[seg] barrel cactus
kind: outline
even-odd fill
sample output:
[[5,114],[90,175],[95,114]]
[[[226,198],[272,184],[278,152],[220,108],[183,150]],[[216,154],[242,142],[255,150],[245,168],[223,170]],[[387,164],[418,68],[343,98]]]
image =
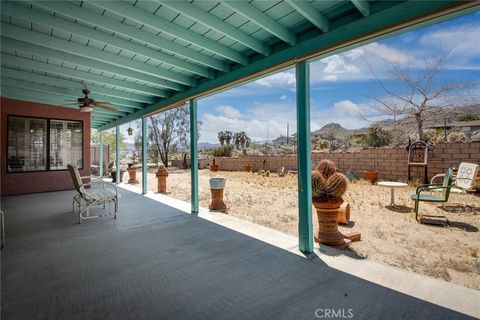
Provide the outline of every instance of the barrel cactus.
[[321,173],[325,179],[327,179],[335,173],[337,169],[336,169],[335,165],[332,161],[325,159],[322,159],[317,167],[317,171]]
[[326,193],[328,198],[333,199],[338,199],[342,197],[346,191],[348,183],[348,178],[344,175],[340,173],[337,172],[332,175],[326,182]]
[[322,160],[315,171],[312,174],[312,198],[314,201],[337,200],[341,199],[346,191],[348,184],[348,178],[344,175],[337,172],[337,168],[335,166],[332,161],[326,160]]
[[312,198],[315,199],[320,199],[325,198],[326,194],[325,193],[327,186],[326,180],[320,172],[314,171],[312,174]]

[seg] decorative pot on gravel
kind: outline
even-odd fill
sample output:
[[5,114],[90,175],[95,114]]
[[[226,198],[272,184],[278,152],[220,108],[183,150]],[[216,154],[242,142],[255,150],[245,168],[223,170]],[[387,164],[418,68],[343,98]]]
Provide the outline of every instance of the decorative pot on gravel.
[[137,178],[136,180],[137,167],[135,165],[131,164],[129,164],[127,170],[129,174],[129,178],[128,183],[131,184],[137,184],[138,182]]
[[160,164],[156,173],[157,181],[157,192],[160,193],[167,193],[167,178],[169,174],[167,170],[163,164]]
[[349,224],[350,220],[350,206],[348,202],[343,202],[340,207],[339,209],[338,216],[338,223],[341,224]]
[[227,207],[223,199],[224,190],[225,186],[226,178],[217,177],[215,178],[210,178],[209,182],[211,191],[212,198],[212,202],[209,206],[210,211],[215,211],[226,212]]
[[334,164],[328,160],[322,160],[318,166],[316,171],[312,173],[312,201],[316,210],[319,226],[319,230],[317,236],[315,236],[315,241],[324,244],[340,248],[346,247],[350,241],[345,241],[345,237],[338,229],[338,223],[339,211],[343,201],[342,197],[346,191],[348,183],[348,179],[342,174],[338,172]]
[[252,170],[252,166],[250,164],[246,164],[248,165],[244,166],[244,170],[247,172],[251,172]]
[[217,172],[219,168],[219,164],[218,166],[215,162],[215,158],[214,157],[213,162],[210,166],[210,171],[215,172]]
[[372,185],[376,183],[378,180],[378,173],[380,173],[376,170],[366,170],[364,171],[365,179],[366,179],[371,182]]

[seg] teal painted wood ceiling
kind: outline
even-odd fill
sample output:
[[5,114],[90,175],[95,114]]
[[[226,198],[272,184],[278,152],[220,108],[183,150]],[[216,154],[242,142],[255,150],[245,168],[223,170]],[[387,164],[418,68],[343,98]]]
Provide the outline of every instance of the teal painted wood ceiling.
[[96,108],[92,113],[92,127],[104,129],[136,119],[150,113],[161,110],[249,78],[316,55],[326,56],[378,38],[389,32],[398,32],[478,10],[479,2],[461,1],[388,1],[344,0],[229,0],[219,1],[197,0],[193,1],[171,0],[129,0],[125,1],[1,1],[1,95],[10,98],[59,105],[81,96],[85,84],[90,90],[94,99],[111,102],[118,111],[113,112]]

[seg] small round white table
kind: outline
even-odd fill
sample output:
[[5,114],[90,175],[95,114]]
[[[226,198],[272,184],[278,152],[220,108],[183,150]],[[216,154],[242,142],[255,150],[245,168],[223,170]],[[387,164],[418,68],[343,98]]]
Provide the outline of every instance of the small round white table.
[[394,199],[394,192],[395,188],[402,188],[408,186],[408,184],[400,182],[387,181],[384,181],[376,183],[381,186],[390,187],[391,189],[391,201],[390,206],[395,206]]

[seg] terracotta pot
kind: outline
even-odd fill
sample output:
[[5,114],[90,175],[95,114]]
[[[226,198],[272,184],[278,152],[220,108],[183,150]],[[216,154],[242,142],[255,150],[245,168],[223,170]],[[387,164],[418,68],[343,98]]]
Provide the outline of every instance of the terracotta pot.
[[345,202],[343,202],[339,209],[338,214],[338,223],[341,224],[348,224],[350,221],[350,207],[349,203]]
[[345,245],[344,235],[338,231],[338,213],[343,200],[339,199],[341,200],[315,201],[314,200],[313,204],[316,210],[319,225],[319,229],[318,234],[315,238],[316,241],[320,243],[332,246],[341,246]]
[[138,179],[137,181],[136,176],[137,171],[136,168],[128,168],[129,178],[128,183],[130,184],[134,184],[138,183]]
[[247,166],[244,166],[245,171],[247,172],[251,172],[252,168],[250,165],[245,165]]
[[219,168],[219,164],[218,166],[215,162],[215,158],[214,157],[212,164],[210,166],[210,171],[215,172],[217,172]]
[[376,170],[365,170],[364,172],[365,178],[371,182],[371,184],[375,184],[378,180],[378,173],[380,173]]
[[209,205],[209,209],[212,211],[216,211],[225,212],[227,208],[225,203],[223,199],[223,196],[226,179],[224,178],[211,178],[209,181],[210,185],[212,200],[211,204]]
[[158,171],[156,172],[157,182],[157,192],[160,193],[167,193],[167,178],[169,174],[167,170],[163,167],[159,167]]

